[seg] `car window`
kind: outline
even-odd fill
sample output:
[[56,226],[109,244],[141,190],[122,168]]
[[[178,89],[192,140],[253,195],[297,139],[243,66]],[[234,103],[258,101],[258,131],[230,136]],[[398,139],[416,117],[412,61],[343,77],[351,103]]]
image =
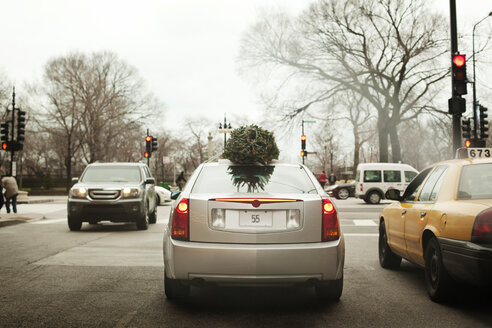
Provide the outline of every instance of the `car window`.
[[142,180],[141,173],[139,167],[135,166],[130,166],[126,167],[122,166],[89,166],[84,173],[80,180],[82,182],[139,182]]
[[267,166],[245,165],[220,165],[218,166],[205,166],[199,174],[196,181],[193,186],[192,193],[231,193],[240,192],[245,193],[249,192],[254,193],[317,193],[316,188],[304,168],[297,166]]
[[414,201],[418,192],[426,177],[431,170],[433,168],[430,168],[426,169],[416,176],[408,186],[405,191],[402,197],[404,202],[405,201]]
[[381,182],[381,171],[379,170],[368,170],[364,171],[364,182]]
[[401,171],[399,170],[384,170],[383,172],[384,178],[384,182],[401,182]]
[[492,198],[492,164],[488,163],[484,164],[475,164],[464,166],[461,171],[460,181],[458,191],[457,199],[477,199]]
[[148,167],[146,166],[144,166],[144,169],[146,177],[152,177],[152,175]]
[[434,169],[434,170],[430,175],[423,186],[419,196],[419,201],[433,201],[437,198],[437,194],[439,190],[441,184],[445,175],[444,173],[448,166],[440,165]]
[[405,182],[408,183],[412,181],[418,173],[413,171],[406,171],[404,172],[405,176]]

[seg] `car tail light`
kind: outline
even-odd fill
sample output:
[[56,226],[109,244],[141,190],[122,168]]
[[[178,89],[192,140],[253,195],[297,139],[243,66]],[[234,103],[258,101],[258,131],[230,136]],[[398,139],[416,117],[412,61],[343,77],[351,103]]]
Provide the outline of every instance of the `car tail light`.
[[172,226],[172,233],[171,235],[173,239],[178,240],[189,240],[189,203],[187,198],[182,198],[174,210]]
[[363,185],[364,184],[360,183],[360,190],[362,193],[363,189]]
[[337,213],[335,208],[332,202],[328,198],[324,198],[322,201],[322,241],[332,241],[340,239],[340,231]]
[[483,211],[476,216],[472,232],[472,241],[476,242],[485,241],[489,242],[492,238],[492,207]]

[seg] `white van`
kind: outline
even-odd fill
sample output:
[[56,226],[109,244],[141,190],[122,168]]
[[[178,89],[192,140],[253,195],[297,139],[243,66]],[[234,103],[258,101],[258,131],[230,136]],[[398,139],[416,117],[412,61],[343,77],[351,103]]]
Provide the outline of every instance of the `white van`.
[[409,165],[396,163],[360,163],[357,167],[355,182],[355,193],[357,198],[364,199],[365,203],[378,204],[383,199],[386,191],[391,188],[398,189],[402,194],[408,185],[418,173],[416,169]]

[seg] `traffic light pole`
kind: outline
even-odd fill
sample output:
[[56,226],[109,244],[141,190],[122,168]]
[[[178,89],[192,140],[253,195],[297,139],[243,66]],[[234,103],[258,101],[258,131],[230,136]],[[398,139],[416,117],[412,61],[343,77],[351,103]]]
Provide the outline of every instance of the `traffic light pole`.
[[[451,62],[454,56],[458,51],[457,32],[456,7],[456,0],[450,0],[450,16],[451,38]],[[456,149],[461,148],[461,113],[453,113],[452,117],[453,135],[453,154]],[[454,89],[454,79],[452,79],[452,97],[455,97]]]
[[14,131],[15,113],[15,109],[16,111],[15,104],[15,87],[13,88],[12,105],[12,116],[11,135],[11,145],[10,149],[11,157],[9,174],[11,176],[15,175],[14,174],[13,170],[14,156],[14,151],[13,146],[14,136]]

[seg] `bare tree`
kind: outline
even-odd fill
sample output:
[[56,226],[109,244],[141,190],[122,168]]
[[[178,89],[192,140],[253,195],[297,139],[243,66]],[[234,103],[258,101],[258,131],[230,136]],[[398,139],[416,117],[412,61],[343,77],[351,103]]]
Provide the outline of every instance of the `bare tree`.
[[301,114],[317,102],[330,100],[341,92],[350,91],[363,97],[376,114],[379,144],[379,161],[388,161],[388,141],[390,136],[393,162],[401,160],[400,144],[396,127],[403,121],[413,119],[425,111],[433,108],[432,103],[438,84],[448,73],[448,69],[439,62],[448,47],[445,18],[431,13],[423,0],[320,0],[315,3],[302,15],[294,20],[280,13],[264,16],[247,33],[242,41],[241,58],[248,67],[268,67],[273,71],[280,71],[284,78],[281,82],[282,87],[288,85],[287,80],[301,80],[312,89],[303,100],[304,104],[292,106],[291,117]]

